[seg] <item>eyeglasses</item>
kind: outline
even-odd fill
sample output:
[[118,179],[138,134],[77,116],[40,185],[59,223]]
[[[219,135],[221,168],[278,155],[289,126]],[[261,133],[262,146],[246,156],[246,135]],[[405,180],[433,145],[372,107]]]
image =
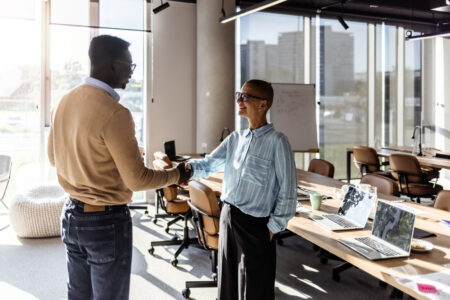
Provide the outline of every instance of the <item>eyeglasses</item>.
[[249,99],[250,98],[254,98],[258,100],[267,100],[264,98],[260,97],[245,93],[237,92],[235,94],[235,101],[242,99],[243,102],[247,102]]
[[136,66],[136,64],[135,63],[131,63],[126,61],[118,60],[114,60],[117,62],[124,63],[122,64],[127,64],[131,72],[133,72],[135,70]]

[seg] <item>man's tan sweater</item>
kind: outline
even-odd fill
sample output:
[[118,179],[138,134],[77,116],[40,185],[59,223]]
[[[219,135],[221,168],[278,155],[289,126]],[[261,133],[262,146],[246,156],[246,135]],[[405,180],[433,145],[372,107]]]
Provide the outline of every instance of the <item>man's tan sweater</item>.
[[51,164],[56,167],[59,182],[64,189],[71,197],[92,205],[112,205],[125,204],[131,202],[132,191],[145,190],[166,186],[176,183],[180,177],[177,169],[159,171],[146,168],[142,159],[135,136],[135,126],[130,111],[115,100],[104,90],[87,85],[81,85],[73,90],[63,97],[53,114],[48,143],[48,155]]

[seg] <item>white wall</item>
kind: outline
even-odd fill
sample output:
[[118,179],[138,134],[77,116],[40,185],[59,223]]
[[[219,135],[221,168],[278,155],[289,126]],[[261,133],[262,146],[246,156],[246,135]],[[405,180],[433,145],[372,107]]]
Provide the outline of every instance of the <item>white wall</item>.
[[[168,140],[175,139],[177,153],[194,153],[196,141],[196,21],[196,5],[191,3],[185,3],[170,1],[170,7],[152,16],[153,48],[154,59],[153,64],[153,102],[148,100],[148,132],[147,151],[151,156],[154,151],[163,150],[163,143]],[[160,1],[155,1],[153,7],[160,5]]]

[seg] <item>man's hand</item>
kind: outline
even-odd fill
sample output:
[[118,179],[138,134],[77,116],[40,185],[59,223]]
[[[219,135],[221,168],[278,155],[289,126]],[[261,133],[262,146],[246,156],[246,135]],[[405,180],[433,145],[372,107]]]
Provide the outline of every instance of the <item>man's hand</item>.
[[177,165],[177,169],[179,170],[180,176],[178,181],[177,184],[182,185],[187,185],[192,173],[190,169],[186,169],[185,164],[183,163],[181,163]]
[[272,241],[273,237],[274,234],[272,233],[270,229],[269,228],[270,241]]

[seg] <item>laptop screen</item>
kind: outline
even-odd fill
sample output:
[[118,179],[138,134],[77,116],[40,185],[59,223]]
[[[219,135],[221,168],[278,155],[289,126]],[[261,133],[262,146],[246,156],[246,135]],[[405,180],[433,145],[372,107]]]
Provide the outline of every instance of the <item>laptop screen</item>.
[[349,186],[339,209],[338,214],[346,217],[359,225],[363,227],[366,223],[373,205],[376,199],[376,195],[369,193],[351,186]]
[[409,253],[413,231],[415,218],[415,214],[412,213],[390,204],[380,201],[378,201],[372,232],[373,235]]

